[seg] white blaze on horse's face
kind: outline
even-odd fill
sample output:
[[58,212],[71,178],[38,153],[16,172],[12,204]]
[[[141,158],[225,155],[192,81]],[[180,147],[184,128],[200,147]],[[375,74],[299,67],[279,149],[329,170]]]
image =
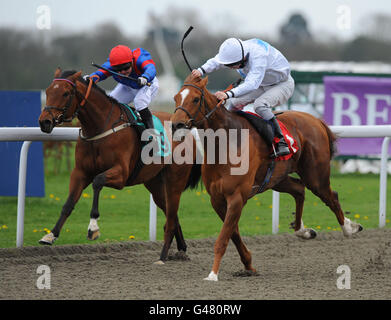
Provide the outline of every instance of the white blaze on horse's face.
[[183,106],[183,104],[186,98],[190,91],[187,87],[186,89],[185,89],[180,93],[182,98],[180,105],[181,106]]

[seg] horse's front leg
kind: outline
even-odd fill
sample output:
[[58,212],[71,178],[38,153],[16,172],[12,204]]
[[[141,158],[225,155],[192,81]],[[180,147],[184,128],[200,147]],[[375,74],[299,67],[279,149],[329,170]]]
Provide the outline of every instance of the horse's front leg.
[[61,230],[65,222],[70,215],[75,205],[79,199],[84,188],[87,187],[90,182],[83,172],[75,168],[72,172],[70,180],[69,193],[68,197],[63,207],[59,218],[57,222],[52,231],[43,237],[39,242],[41,244],[48,245],[52,245],[59,236]]
[[[228,245],[229,240],[233,235],[236,230],[238,236],[238,224],[244,204],[244,202],[240,193],[241,192],[237,192],[230,196],[226,197],[227,203],[227,211],[224,220],[223,226],[217,239],[215,243],[214,250],[214,261],[212,269],[208,277],[203,280],[218,281],[218,273],[221,261]],[[245,269],[255,271],[251,265],[251,254],[248,251],[247,264]]]
[[122,168],[118,166],[110,169],[102,173],[97,175],[93,180],[92,186],[93,188],[93,201],[91,210],[90,215],[90,221],[87,234],[87,239],[91,240],[95,240],[99,238],[100,234],[99,227],[97,221],[100,215],[99,210],[99,196],[101,191],[104,186],[107,186],[118,189],[123,189],[125,182]]
[[94,178],[93,183],[93,202],[90,214],[90,222],[88,227],[87,238],[87,239],[91,240],[95,240],[99,238],[100,234],[99,227],[97,221],[99,217],[99,196],[102,189],[105,183],[105,175],[103,174],[99,174]]

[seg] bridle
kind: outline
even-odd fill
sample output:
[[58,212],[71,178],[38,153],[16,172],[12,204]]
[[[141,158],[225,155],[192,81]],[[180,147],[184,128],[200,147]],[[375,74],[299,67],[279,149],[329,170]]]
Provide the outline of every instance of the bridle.
[[[174,113],[179,110],[184,111],[189,118],[189,119],[185,124],[185,128],[188,129],[192,128],[194,126],[196,127],[204,121],[206,120],[208,122],[211,116],[217,109],[217,108],[225,102],[225,100],[221,100],[214,108],[210,109],[206,101],[203,89],[195,85],[187,83],[186,82],[183,86],[183,87],[188,86],[195,88],[201,93],[201,97],[199,105],[197,110],[194,116],[191,115],[188,110],[187,110],[181,106],[179,106],[175,109]],[[200,112],[203,116],[202,120],[197,121],[195,120]],[[207,112],[206,114],[202,112],[202,107],[204,104],[204,107]]]
[[[81,103],[79,103],[75,111],[72,115],[65,119],[65,117],[69,109],[72,105],[73,98],[78,94],[81,94],[77,90],[76,84],[70,80],[65,78],[56,78],[52,81],[64,81],[72,85],[72,91],[69,95],[69,97],[64,107],[52,106],[45,106],[43,110],[48,112],[51,116],[55,126],[64,122],[72,122],[73,119],[78,116],[78,113],[81,107],[84,106],[90,93],[93,81],[90,77],[89,79],[89,83],[86,95],[82,95],[83,99]],[[51,110],[56,110],[61,112],[56,118],[53,114]]]

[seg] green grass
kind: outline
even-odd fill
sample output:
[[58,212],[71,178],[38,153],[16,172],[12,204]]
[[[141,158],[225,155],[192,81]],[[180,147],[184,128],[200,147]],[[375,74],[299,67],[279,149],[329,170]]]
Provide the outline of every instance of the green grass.
[[[93,242],[86,240],[89,217],[92,201],[92,190],[91,185],[86,189],[66,223],[56,244],[83,244],[148,240],[149,236],[149,194],[143,185],[118,190],[107,188],[102,189],[100,200],[100,217],[99,222],[101,237]],[[45,229],[52,229],[57,220],[68,193],[69,174],[64,166],[58,175],[51,174],[51,163],[46,163],[45,185],[46,196],[42,198],[27,198],[25,206],[24,246],[37,246],[39,239],[46,233]],[[340,174],[334,173],[331,178],[332,188],[338,192],[343,211],[349,211],[348,217],[361,223],[365,228],[378,228],[379,184],[379,175],[369,174]],[[186,191],[182,196],[179,212],[179,216],[185,239],[216,237],[221,229],[222,223],[210,204],[209,196],[203,188],[196,190]],[[270,234],[272,229],[272,192],[268,191],[250,199],[243,210],[239,225],[241,234],[247,236],[251,235]],[[340,229],[334,214],[315,196],[307,189],[303,216],[304,224],[320,232],[325,232]],[[0,247],[16,247],[16,227],[17,197],[0,197]],[[280,233],[292,232],[288,225],[293,221],[294,201],[290,195],[280,194]],[[157,240],[163,240],[164,213],[158,209]],[[391,197],[388,197],[388,209],[390,206]],[[390,190],[390,182],[387,189]],[[387,221],[387,227],[391,226]]]

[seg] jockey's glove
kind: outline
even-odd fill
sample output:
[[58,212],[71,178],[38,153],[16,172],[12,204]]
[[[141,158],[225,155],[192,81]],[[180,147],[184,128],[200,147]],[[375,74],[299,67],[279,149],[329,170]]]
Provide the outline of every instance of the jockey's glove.
[[145,86],[147,83],[148,81],[149,80],[144,77],[138,77],[137,82],[140,86]]

